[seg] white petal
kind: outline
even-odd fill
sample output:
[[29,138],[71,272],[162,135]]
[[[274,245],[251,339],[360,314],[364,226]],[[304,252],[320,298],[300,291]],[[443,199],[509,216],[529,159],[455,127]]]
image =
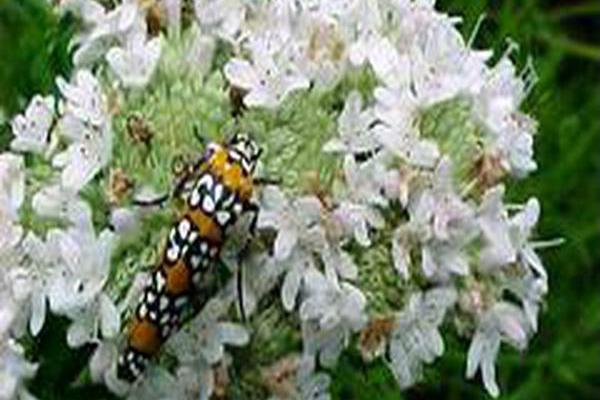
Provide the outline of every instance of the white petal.
[[101,331],[104,338],[110,338],[114,337],[119,334],[120,326],[120,315],[117,308],[111,300],[107,295],[103,294],[100,298],[100,311]]
[[392,241],[392,254],[393,258],[394,266],[396,270],[403,279],[408,279],[409,277],[410,254],[408,250],[398,237],[395,235]]
[[241,326],[233,323],[226,323],[222,322],[224,323],[219,323],[219,337],[222,343],[225,343],[238,346],[242,346],[248,343],[249,339],[249,335],[247,330]]
[[67,344],[72,348],[76,348],[80,347],[91,340],[93,333],[91,330],[90,321],[86,320],[79,320],[72,323],[69,327],[67,333]]
[[302,280],[302,267],[295,266],[291,268],[291,269],[286,275],[282,286],[281,293],[282,302],[284,307],[287,311],[291,311],[294,307],[296,298],[298,294]]
[[283,260],[287,259],[290,255],[293,249],[296,245],[298,239],[297,234],[294,230],[290,229],[281,229],[278,233],[274,246],[274,254],[275,258],[279,260]]
[[32,309],[29,324],[30,331],[33,336],[37,336],[41,330],[43,326],[45,320],[46,308],[46,297],[44,293],[38,289],[33,291],[31,301],[31,305]]
[[233,58],[224,66],[224,73],[227,79],[235,86],[244,89],[250,89],[259,86],[259,79],[253,66],[248,61],[241,59]]

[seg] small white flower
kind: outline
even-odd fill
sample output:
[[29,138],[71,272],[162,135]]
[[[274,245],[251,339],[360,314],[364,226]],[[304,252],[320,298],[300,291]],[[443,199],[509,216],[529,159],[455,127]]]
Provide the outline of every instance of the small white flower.
[[125,87],[130,87],[139,88],[145,86],[150,80],[157,66],[161,51],[161,40],[159,37],[147,40],[145,32],[135,34],[130,36],[123,47],[113,47],[107,52],[106,57],[108,64],[117,75]]
[[302,197],[289,201],[281,191],[274,187],[267,187],[263,190],[262,199],[262,206],[258,221],[258,227],[265,228],[274,228],[277,232],[277,236],[274,247],[274,255],[276,259],[284,260],[291,255],[293,250],[299,245],[302,239],[308,239],[314,234],[311,230],[317,226],[321,216],[321,204],[318,198],[311,196]]
[[439,329],[448,310],[453,307],[457,297],[454,288],[439,287],[424,293],[419,293],[412,294],[406,307],[398,314],[395,327],[389,344],[390,366],[401,388],[406,388],[421,379],[423,364],[431,363],[444,352],[444,344]]
[[340,197],[339,203],[332,214],[350,234],[354,236],[357,242],[364,246],[370,246],[369,228],[381,229],[385,225],[383,217],[375,206],[387,206],[387,199],[382,195],[383,189],[379,177],[382,167],[375,159],[357,165],[353,155],[347,155],[344,159],[345,190]]
[[82,19],[85,24],[88,25],[98,21],[105,16],[105,9],[101,4],[94,0],[63,0],[58,5],[58,9],[59,13],[71,12]]
[[392,89],[380,87],[375,90],[375,97],[377,101],[374,114],[383,122],[373,127],[373,132],[378,141],[387,151],[414,166],[429,168],[433,168],[441,155],[436,143],[428,139],[420,138],[415,126],[415,119],[417,115],[417,106],[416,101],[408,88]]
[[91,5],[87,2],[83,2],[79,7],[80,14],[86,26],[86,31],[75,38],[73,42],[79,46],[73,56],[73,61],[76,66],[83,66],[92,64],[105,55],[106,52],[113,46],[126,38],[128,34],[134,31],[145,31],[145,23],[143,15],[137,1],[131,0],[125,0],[111,11],[107,12],[99,4]]
[[6,341],[0,339],[0,399],[6,400],[17,399],[21,399],[36,400],[25,388],[24,381],[34,377],[37,370],[37,365],[27,361],[24,356],[24,349],[16,342],[11,339]]
[[318,355],[320,362],[326,366],[334,365],[341,352],[347,345],[352,333],[357,332],[366,324],[366,316],[365,311],[366,299],[359,289],[346,282],[333,281],[331,277],[327,277],[316,270],[312,269],[305,274],[305,298],[302,303],[299,311],[300,317],[303,322],[303,334],[305,350],[309,354]]
[[105,100],[98,81],[88,70],[81,70],[77,72],[73,83],[69,84],[60,78],[56,81],[66,101],[62,105],[62,116],[58,123],[59,133],[70,142],[66,150],[54,156],[53,161],[54,166],[62,169],[62,184],[65,188],[77,191],[92,179],[109,160],[112,149],[112,140],[111,123]]
[[[61,114],[75,118],[85,124],[90,124],[96,126],[103,125],[107,117],[107,111],[106,104],[99,81],[94,76],[90,70],[83,69],[77,71],[74,78],[71,83],[66,82],[62,77],[57,78],[56,82],[59,89],[64,100],[60,105],[60,110]],[[74,139],[81,138],[84,134],[81,129],[74,129],[61,132],[68,137]]]
[[489,269],[510,264],[520,260],[525,268],[531,268],[538,276],[547,282],[547,274],[538,255],[534,252],[536,244],[528,241],[533,229],[537,223],[540,212],[540,206],[538,200],[534,198],[530,199],[520,212],[510,217],[503,202],[504,187],[500,185],[486,191],[478,215],[478,223],[484,239],[484,246],[481,252],[480,259],[482,267]]
[[417,44],[412,46],[410,51],[412,84],[419,102],[423,106],[429,106],[455,97],[460,94],[469,94],[478,93],[484,82],[486,67],[485,62],[490,54],[471,51],[466,47],[459,31],[450,23],[445,20],[432,22],[429,28],[424,31],[422,36],[416,40]]
[[516,253],[511,240],[508,219],[508,214],[503,203],[504,191],[504,186],[500,185],[486,191],[483,197],[478,213],[477,221],[483,237],[484,241],[482,249],[480,253],[480,265],[485,269],[497,267],[511,263],[516,260]]
[[113,239],[113,234],[105,229],[96,239],[94,232],[80,229],[74,227],[64,231],[54,230],[49,233],[56,235],[61,259],[49,283],[49,296],[51,310],[58,314],[67,316],[74,321],[67,331],[67,342],[72,347],[78,347],[86,343],[96,341],[101,330],[103,338],[113,337],[118,333],[120,325],[120,315],[110,298],[101,291],[108,277]]
[[25,165],[22,157],[11,153],[2,153],[0,156],[0,254],[5,250],[10,248],[17,244],[22,235],[22,229],[17,221],[18,217],[17,213],[23,202],[25,194]]
[[535,198],[530,198],[521,211],[513,216],[510,221],[511,228],[511,237],[513,245],[517,250],[518,255],[525,267],[530,267],[533,272],[545,282],[547,282],[547,273],[539,257],[535,251],[536,243],[528,241],[534,228],[537,224],[541,211],[539,201]]
[[23,312],[23,308],[22,299],[17,298],[12,277],[5,273],[18,258],[11,254],[10,259],[6,254],[2,254],[2,259],[0,262],[0,268],[3,272],[4,276],[0,277],[0,343],[10,336],[20,336],[25,329],[25,316]]
[[32,201],[32,205],[35,212],[41,217],[59,218],[70,223],[76,227],[85,230],[92,230],[91,222],[92,212],[90,206],[84,201],[73,191],[58,185],[51,185],[43,188],[34,195]]
[[128,388],[126,384],[117,378],[117,363],[119,355],[119,347],[114,339],[105,339],[97,346],[89,362],[90,374],[93,382],[98,383],[104,383],[112,392],[122,396],[125,394]]
[[271,108],[278,106],[285,98],[288,94],[296,90],[308,88],[309,82],[306,78],[292,71],[288,71],[285,66],[278,66],[272,59],[266,58],[260,59],[256,58],[251,62],[241,59],[234,59],[229,61],[225,68],[225,74],[228,80],[235,86],[248,91],[248,93],[244,98],[244,102],[248,107],[260,106]]
[[261,198],[261,208],[257,224],[259,228],[274,228],[277,232],[274,247],[274,260],[284,264],[287,270],[281,292],[283,305],[288,311],[293,308],[305,274],[315,263],[312,252],[313,249],[322,249],[326,248],[324,233],[319,224],[322,208],[318,199],[314,197],[301,197],[289,201],[278,188],[269,186],[264,189]]
[[[426,277],[446,280],[450,274],[464,275],[468,273],[468,259],[464,248],[476,235],[474,213],[470,206],[464,202],[456,192],[454,187],[451,162],[445,158],[439,163],[434,173],[432,186],[415,194],[409,202],[408,208],[410,219],[408,226],[410,230],[418,239],[421,244],[421,259],[423,271]],[[396,253],[400,256],[408,254],[406,249],[399,249],[404,243],[396,241]]]
[[45,320],[46,312],[46,304],[49,291],[49,283],[55,271],[55,267],[60,261],[57,236],[53,234],[49,234],[45,242],[43,241],[34,234],[29,232],[21,244],[20,249],[23,255],[21,262],[17,264],[8,272],[12,283],[12,289],[16,294],[17,297],[30,304],[29,323],[29,331],[35,336],[40,332]]
[[537,128],[536,124],[532,119],[518,111],[518,107],[525,97],[527,89],[524,81],[516,75],[515,67],[506,55],[488,72],[485,83],[478,96],[474,97],[473,113],[475,118],[483,124],[487,135],[486,150],[492,154],[499,154],[503,159],[505,168],[517,177],[523,177],[538,167],[533,158],[533,136]]
[[378,143],[369,131],[371,126],[375,121],[373,110],[369,108],[363,110],[363,103],[360,94],[354,90],[347,97],[344,108],[338,119],[338,126],[339,138],[332,139],[324,145],[323,150],[327,152],[336,152],[356,154],[366,153],[374,150],[378,147]]
[[[298,57],[297,50],[290,37],[289,27],[286,26],[278,30],[272,29],[258,32],[250,37],[247,42],[246,48],[249,54],[249,60],[238,58],[231,58],[224,68],[224,74],[232,85],[248,92],[244,98],[244,103],[249,106],[258,106],[273,108],[279,105],[292,91],[309,88],[309,80],[299,69],[293,60]],[[264,23],[279,24],[284,24],[285,18]]]
[[194,6],[195,14],[199,24],[209,32],[213,32],[218,36],[223,39],[230,42],[235,43],[242,32],[243,25],[246,14],[246,10],[247,6],[245,0],[194,0]]
[[339,81],[348,66],[347,43],[341,28],[336,19],[322,13],[314,12],[303,12],[298,17],[298,26],[294,27],[294,42],[299,48],[296,64],[318,88],[328,89],[334,87]]
[[473,378],[478,369],[481,370],[485,388],[492,397],[498,397],[499,391],[495,377],[495,361],[502,341],[507,342],[521,351],[526,347],[530,330],[525,316],[521,310],[513,305],[503,302],[498,302],[481,317],[476,332],[469,347],[466,374],[467,378]]
[[17,115],[12,121],[11,125],[14,138],[11,143],[11,149],[22,152],[26,152],[43,153],[48,146],[50,129],[53,123],[55,102],[52,96],[43,97],[40,95],[35,95],[30,102],[24,114]]
[[404,88],[410,84],[410,59],[407,54],[400,54],[389,39],[381,37],[374,37],[372,40],[372,48],[368,56],[369,61],[378,79],[389,88],[394,89],[399,89]]
[[150,363],[144,375],[144,378],[139,385],[135,385],[128,394],[127,399],[132,400],[142,399],[153,400],[175,399],[188,400],[197,399],[198,397],[193,397],[186,393],[186,385],[190,381],[187,379],[182,380],[168,372],[167,370],[152,363]]
[[399,227],[393,232],[392,243],[392,248],[391,248],[394,267],[400,276],[406,281],[409,277],[409,267],[411,264],[411,260],[409,248],[407,241],[409,236],[408,232],[403,227]]

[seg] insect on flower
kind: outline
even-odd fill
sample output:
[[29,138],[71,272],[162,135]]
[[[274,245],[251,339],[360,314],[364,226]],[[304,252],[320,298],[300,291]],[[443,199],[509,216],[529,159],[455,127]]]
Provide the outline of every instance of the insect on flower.
[[[254,231],[259,208],[252,200],[254,185],[253,175],[261,150],[247,135],[237,134],[224,144],[210,143],[201,158],[176,185],[173,195],[182,197],[185,201],[185,208],[181,217],[170,230],[162,258],[143,291],[141,300],[137,306],[127,334],[127,345],[119,359],[118,378],[131,382],[140,377],[150,358],[158,352],[162,345],[181,325],[183,315],[189,310],[188,305],[194,305],[193,310],[197,310],[210,298],[212,285],[216,279],[214,271],[227,231],[245,212],[252,216],[250,231]],[[238,291],[241,276],[238,270]]]

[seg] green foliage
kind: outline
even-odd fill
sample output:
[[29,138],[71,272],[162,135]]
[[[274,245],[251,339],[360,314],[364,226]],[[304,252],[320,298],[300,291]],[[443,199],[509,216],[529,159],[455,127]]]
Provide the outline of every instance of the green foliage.
[[51,12],[48,2],[36,0],[22,0],[18,1],[2,0],[0,4],[0,61],[0,105],[5,111],[9,115],[19,110],[31,96],[39,92],[48,93],[53,89],[55,76],[68,73],[70,69],[70,56],[67,50],[70,39],[74,31],[74,25],[70,16],[60,19]]

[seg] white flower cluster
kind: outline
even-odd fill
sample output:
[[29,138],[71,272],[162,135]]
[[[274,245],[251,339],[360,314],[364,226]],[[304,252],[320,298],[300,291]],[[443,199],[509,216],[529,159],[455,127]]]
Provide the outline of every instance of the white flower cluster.
[[93,0],[66,0],[60,4],[61,12],[71,11],[80,17],[84,25],[84,31],[79,34],[74,43],[77,48],[72,59],[77,67],[84,67],[95,63],[100,59],[104,57],[112,70],[125,87],[139,88],[145,86],[149,81],[155,69],[161,53],[161,42],[159,37],[149,38],[147,33],[146,12],[142,6],[142,2],[131,0],[124,1],[112,10],[107,11],[103,5]]
[[[20,386],[21,379],[29,377],[35,372],[34,366],[21,359],[22,352],[14,340],[20,338],[28,327],[32,336],[38,335],[44,325],[48,304],[53,313],[65,316],[72,320],[67,332],[67,343],[73,347],[96,342],[101,337],[114,337],[120,332],[120,316],[110,298],[103,290],[109,276],[113,234],[107,229],[96,235],[90,206],[77,194],[100,170],[109,160],[111,149],[110,117],[98,81],[88,70],[80,70],[70,84],[60,78],[56,81],[62,95],[57,103],[53,97],[34,96],[24,115],[17,115],[13,121],[14,139],[10,146],[16,151],[33,153],[42,155],[36,162],[46,173],[42,182],[27,176],[24,156],[8,152],[0,154],[0,247],[2,275],[2,305],[0,309],[0,340],[2,348],[3,368],[8,368],[9,385],[0,392],[1,398],[12,398],[24,390]],[[47,230],[44,237],[39,237],[34,230],[21,226],[20,213],[29,203],[37,219],[56,222],[55,226]],[[32,189],[36,190],[31,197],[26,196]],[[53,107],[58,103],[58,111]]]
[[[537,328],[537,315],[548,288],[547,275],[535,249],[551,244],[530,241],[540,213],[539,201],[531,199],[523,206],[505,205],[503,177],[523,177],[536,168],[532,150],[535,121],[518,110],[534,79],[530,69],[518,75],[507,53],[491,66],[491,52],[474,50],[456,30],[460,19],[435,11],[433,0],[275,0],[260,2],[245,0],[195,0],[194,29],[208,55],[191,54],[189,60],[204,71],[211,64],[212,46],[223,45],[233,52],[221,71],[232,86],[242,91],[245,106],[276,110],[294,93],[331,91],[350,73],[368,70],[377,81],[370,93],[350,91],[337,118],[337,134],[324,145],[323,152],[338,157],[342,169],[326,193],[301,193],[272,186],[261,187],[258,229],[275,233],[272,250],[255,253],[244,264],[244,307],[248,315],[260,314],[259,301],[279,284],[284,312],[298,311],[303,347],[289,395],[298,398],[328,398],[329,377],[324,370],[334,367],[342,351],[360,335],[368,337],[378,317],[367,300],[372,290],[363,277],[369,273],[357,260],[357,252],[382,247],[390,257],[377,272],[400,283],[394,288],[404,307],[387,307],[384,333],[368,358],[384,357],[402,389],[421,379],[423,367],[442,355],[445,347],[440,332],[451,313],[461,334],[472,337],[466,369],[470,378],[480,369],[485,387],[492,396],[500,394],[495,377],[495,358],[503,341],[522,351]],[[104,89],[143,88],[151,81],[166,42],[162,36],[149,37],[147,20],[150,10],[137,1],[125,0],[109,11],[95,0],[68,0],[60,3],[59,12],[75,12],[84,27],[74,41],[76,70],[71,80],[57,79],[60,98],[36,96],[12,122],[12,151],[0,156],[0,399],[25,398],[24,380],[34,376],[37,366],[26,361],[18,341],[28,330],[35,337],[43,327],[47,309],[72,321],[67,334],[68,345],[99,344],[90,364],[91,376],[122,395],[127,389],[115,377],[115,364],[120,343],[121,315],[138,297],[144,279],[140,276],[125,299],[116,305],[108,291],[112,250],[118,236],[107,228],[94,226],[91,206],[79,195],[112,160],[112,113]],[[209,398],[218,385],[215,366],[229,363],[224,345],[243,346],[251,340],[251,331],[225,319],[237,298],[234,279],[212,298],[204,310],[167,344],[167,351],[179,361],[173,374],[160,366],[151,366],[144,381],[129,391],[130,398]],[[468,104],[470,120],[478,129],[464,134],[477,146],[461,147],[456,138],[428,132],[420,123],[434,107],[458,101]],[[170,34],[181,29],[182,3],[167,0],[160,2],[168,17]],[[469,161],[468,176],[457,171],[458,161]],[[36,220],[48,222],[53,227],[35,232]],[[26,164],[22,152],[34,154]]]

